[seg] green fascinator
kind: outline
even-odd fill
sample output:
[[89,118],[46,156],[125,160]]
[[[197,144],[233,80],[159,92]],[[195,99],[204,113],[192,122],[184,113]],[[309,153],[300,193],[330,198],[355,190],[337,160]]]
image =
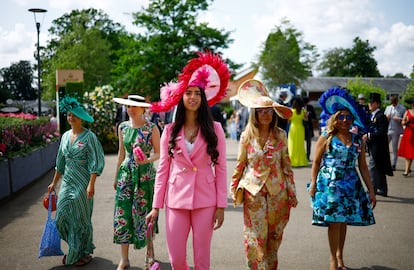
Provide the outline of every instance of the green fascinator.
[[61,113],[67,114],[68,111],[72,113],[79,118],[85,121],[90,123],[94,122],[94,120],[92,116],[90,116],[80,103],[78,101],[76,98],[68,96],[64,96],[59,103],[59,109]]

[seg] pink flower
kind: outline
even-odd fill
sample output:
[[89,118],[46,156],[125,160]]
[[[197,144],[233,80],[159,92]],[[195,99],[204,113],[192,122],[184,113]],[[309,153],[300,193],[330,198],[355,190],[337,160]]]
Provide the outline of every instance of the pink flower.
[[138,146],[134,148],[133,151],[133,152],[135,156],[138,160],[139,161],[144,161],[146,157],[145,154],[139,146]]

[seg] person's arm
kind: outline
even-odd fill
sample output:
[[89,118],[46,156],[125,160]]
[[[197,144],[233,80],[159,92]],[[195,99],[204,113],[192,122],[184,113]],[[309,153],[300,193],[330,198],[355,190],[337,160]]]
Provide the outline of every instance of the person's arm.
[[136,156],[135,159],[137,164],[140,165],[151,163],[152,163],[159,159],[160,155],[160,133],[159,129],[155,124],[154,127],[152,129],[152,133],[151,140],[153,147],[153,152],[150,157],[148,157],[147,159],[140,161]]
[[125,158],[125,149],[123,143],[123,135],[121,129],[121,124],[118,128],[118,136],[119,144],[118,148],[119,148],[118,152],[118,156],[116,169],[115,174],[115,179],[113,184],[114,190],[116,190],[119,170],[120,166],[122,162]]
[[48,189],[49,194],[50,192],[55,190],[55,187],[59,180],[61,176],[61,175],[56,169],[55,172],[52,182],[49,184]]
[[324,152],[326,151],[326,147],[327,139],[325,136],[321,135],[318,140],[316,144],[314,157],[312,165],[311,174],[311,181],[309,189],[309,193],[311,197],[314,197],[316,190],[316,182],[318,173]]
[[236,164],[233,173],[231,181],[230,190],[232,198],[235,202],[236,198],[236,191],[240,180],[243,174],[244,170],[247,165],[247,149],[248,145],[246,140],[243,134],[242,134],[240,139],[238,153]]
[[362,139],[361,142],[361,150],[360,154],[358,158],[358,164],[360,173],[366,186],[368,190],[371,203],[373,209],[375,208],[376,204],[375,190],[374,190],[371,179],[367,164],[366,162],[365,143]]

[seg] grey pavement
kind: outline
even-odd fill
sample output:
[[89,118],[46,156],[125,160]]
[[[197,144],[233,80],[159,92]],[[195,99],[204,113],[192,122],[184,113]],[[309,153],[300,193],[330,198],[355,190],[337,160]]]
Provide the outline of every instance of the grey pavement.
[[[389,197],[377,197],[378,203],[374,212],[377,224],[366,227],[349,227],[345,247],[345,264],[352,270],[409,270],[414,268],[414,176],[405,178],[401,176],[404,166],[404,159],[399,159],[394,177],[388,177]],[[0,205],[0,269],[75,269],[75,266],[62,266],[61,261],[62,257],[45,257],[38,260],[38,248],[47,213],[41,202],[47,191],[47,186],[52,179],[53,171],[50,171],[40,179]],[[285,231],[284,238],[279,251],[279,269],[286,270],[305,269],[316,270],[329,269],[329,253],[326,228],[311,226],[311,210],[305,186],[310,177],[310,166],[294,169],[299,204],[297,208],[292,209],[290,220]],[[114,194],[112,185],[115,173],[116,155],[105,155],[106,166],[102,175],[97,179],[93,218],[95,251],[93,261],[82,269],[114,270],[120,258],[120,247],[112,243],[112,233]],[[235,270],[246,269],[242,233],[242,207],[234,208],[230,199],[226,212],[224,226],[214,233],[211,258],[211,269],[224,270]],[[164,229],[164,212],[160,211],[160,231],[155,240],[156,259],[161,262],[161,269],[170,269],[166,247]],[[227,151],[228,180],[230,180],[235,163],[238,143],[227,140]],[[143,269],[145,250],[135,250],[130,248],[131,270]],[[189,262],[192,266],[191,240],[188,251]],[[62,251],[67,251],[67,244],[62,242]]]

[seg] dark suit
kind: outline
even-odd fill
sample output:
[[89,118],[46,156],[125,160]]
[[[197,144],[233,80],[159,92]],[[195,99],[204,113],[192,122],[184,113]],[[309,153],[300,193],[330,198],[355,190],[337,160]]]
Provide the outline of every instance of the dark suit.
[[304,121],[305,133],[306,147],[307,159],[310,160],[311,146],[312,139],[314,136],[313,120],[317,120],[316,113],[313,106],[308,104],[306,106],[305,104],[305,109],[308,113],[308,120],[306,121]]
[[375,191],[379,193],[378,194],[387,196],[388,189],[387,186],[386,175],[393,176],[393,171],[391,165],[387,131],[388,133],[388,122],[387,118],[382,111],[377,111],[372,120],[370,121],[367,145],[368,145],[370,156],[369,168]]

